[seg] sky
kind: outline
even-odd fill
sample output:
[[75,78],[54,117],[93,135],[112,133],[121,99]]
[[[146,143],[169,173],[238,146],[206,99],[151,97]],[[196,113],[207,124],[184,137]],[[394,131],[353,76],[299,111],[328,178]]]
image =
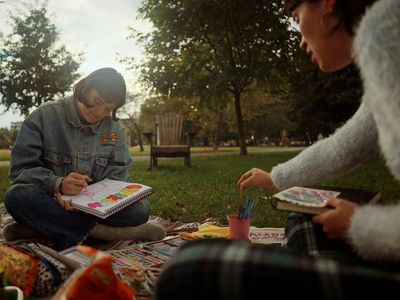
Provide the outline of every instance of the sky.
[[[141,5],[141,0],[70,0],[66,1],[54,0],[48,0],[48,16],[59,32],[60,42],[66,46],[67,50],[74,54],[83,53],[83,61],[79,70],[82,77],[99,68],[106,67],[114,67],[123,75],[129,88],[138,91],[134,83],[136,78],[133,70],[126,70],[124,65],[118,62],[118,57],[128,56],[140,60],[143,56],[141,49],[132,39],[128,40],[129,32],[128,27],[132,27],[139,32],[148,32],[152,26],[147,22],[137,19],[137,8]],[[15,0],[15,5],[0,4],[0,32],[6,33],[10,31],[8,10],[22,9],[20,0]],[[0,105],[0,127],[9,127],[11,122],[24,120],[21,116],[10,112],[4,113],[5,108]]]

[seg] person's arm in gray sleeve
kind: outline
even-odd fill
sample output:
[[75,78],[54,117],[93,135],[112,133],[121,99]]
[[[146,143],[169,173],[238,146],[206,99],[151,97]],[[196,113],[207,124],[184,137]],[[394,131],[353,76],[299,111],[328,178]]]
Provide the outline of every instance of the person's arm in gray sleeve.
[[[400,131],[399,127],[400,113],[400,38],[400,1],[396,0],[377,1],[360,24],[355,42],[355,53],[364,81],[366,104],[370,107],[377,125],[380,146],[389,168],[396,179],[400,181]],[[353,247],[363,258],[371,260],[396,262],[400,262],[400,203],[393,205],[368,205],[358,208],[355,212],[351,220],[348,236]]]
[[364,103],[361,104],[355,115],[333,134],[327,138],[322,140],[307,148],[294,158],[273,168],[271,173],[273,184],[279,189],[284,189],[292,186],[301,185],[310,185],[315,184],[324,180],[339,176],[357,166],[370,157],[378,153],[378,139],[376,126],[372,115]]

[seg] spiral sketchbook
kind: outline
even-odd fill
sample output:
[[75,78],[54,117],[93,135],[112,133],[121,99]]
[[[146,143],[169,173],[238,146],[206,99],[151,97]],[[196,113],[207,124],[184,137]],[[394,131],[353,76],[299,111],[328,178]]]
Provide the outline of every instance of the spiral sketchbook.
[[152,193],[152,188],[143,184],[107,179],[95,183],[88,186],[87,189],[76,195],[62,195],[62,200],[72,200],[72,206],[77,209],[104,219],[133,203],[138,201],[148,195]]

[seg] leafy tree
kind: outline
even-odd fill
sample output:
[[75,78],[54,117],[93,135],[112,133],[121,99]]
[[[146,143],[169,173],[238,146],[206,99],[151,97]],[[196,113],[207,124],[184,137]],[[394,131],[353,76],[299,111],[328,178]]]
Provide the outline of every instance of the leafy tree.
[[7,148],[11,145],[10,136],[10,131],[6,128],[0,128],[0,148],[2,149]]
[[302,50],[293,62],[291,71],[288,75],[290,85],[286,101],[292,106],[291,119],[296,125],[296,130],[295,134],[299,136],[303,135],[307,132],[315,138],[319,132],[324,133],[325,136],[331,133],[340,125],[350,118],[352,114],[356,111],[360,103],[360,98],[362,94],[362,86],[358,70],[353,64],[342,70],[332,73],[325,73],[310,63],[309,58]]
[[137,109],[141,95],[128,92],[126,104],[119,110],[119,115],[121,115],[123,124],[132,136],[136,137],[141,151],[142,152],[144,151],[143,144],[143,137],[142,139],[143,131],[143,125],[140,121],[140,115]]
[[13,130],[6,128],[0,128],[0,149],[8,148],[13,145],[17,136],[19,132],[19,130],[15,130],[14,128]]
[[57,45],[58,37],[58,32],[47,16],[47,12],[46,3],[38,7],[31,7],[27,13],[20,16],[11,16],[13,28],[12,33],[2,38],[3,47],[0,50],[0,87],[1,103],[5,106],[7,111],[11,108],[16,111],[19,110],[21,114],[27,115],[30,108],[38,106],[44,102],[53,100],[58,97],[64,96],[65,92],[69,91],[72,84],[79,76],[78,71],[79,63],[73,56],[63,45]]
[[282,91],[280,94],[268,93],[268,91],[260,89],[255,89],[245,95],[244,104],[243,106],[245,125],[249,134],[251,134],[254,138],[256,143],[264,143],[266,142],[265,138],[268,137],[269,141],[272,142],[279,136],[281,130],[285,129],[291,132],[297,125],[290,117],[293,112],[293,103],[287,100],[286,94]]
[[[142,17],[152,22],[155,29],[148,35],[136,35],[137,39],[144,44],[146,52],[146,61],[141,65],[142,81],[146,83],[156,92],[168,97],[173,95],[186,96],[198,96],[202,102],[224,101],[229,98],[234,100],[241,155],[247,154],[243,121],[241,97],[248,87],[258,81],[271,86],[279,86],[282,79],[281,75],[291,58],[293,46],[288,18],[284,17],[281,1],[261,0],[206,0],[168,1],[148,0],[143,2],[140,12]],[[233,97],[224,97],[229,92]]]

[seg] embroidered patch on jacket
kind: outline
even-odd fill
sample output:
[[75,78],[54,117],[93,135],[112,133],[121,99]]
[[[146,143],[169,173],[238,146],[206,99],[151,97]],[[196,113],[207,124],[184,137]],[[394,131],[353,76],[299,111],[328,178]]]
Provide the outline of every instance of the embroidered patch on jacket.
[[100,141],[104,143],[105,142],[111,141],[113,142],[117,142],[118,140],[118,135],[114,133],[110,133],[112,134],[102,134],[100,137]]

